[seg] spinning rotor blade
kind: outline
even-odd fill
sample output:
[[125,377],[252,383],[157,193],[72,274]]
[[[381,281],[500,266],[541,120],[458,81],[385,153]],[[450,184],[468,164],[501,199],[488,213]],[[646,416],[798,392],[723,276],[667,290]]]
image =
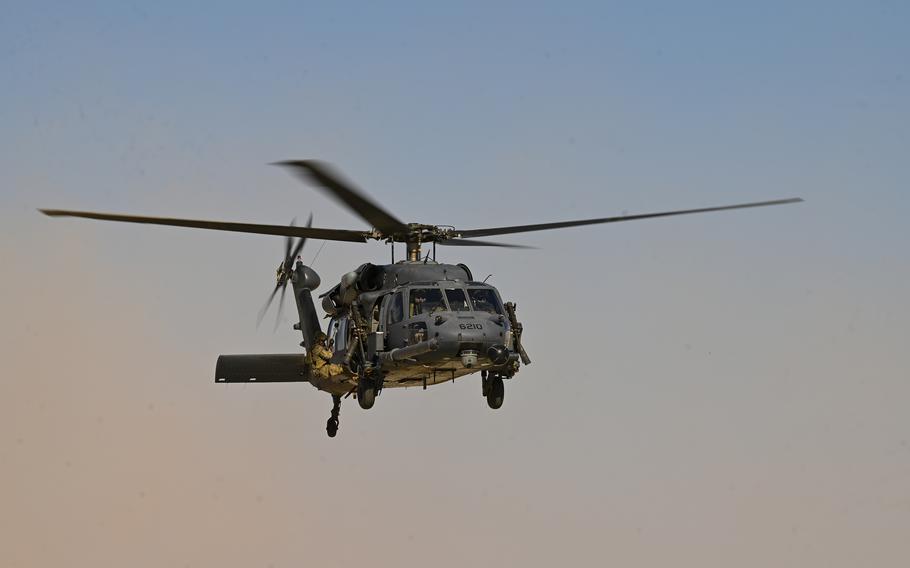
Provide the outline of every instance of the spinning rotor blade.
[[[306,241],[306,237],[301,237],[296,246],[286,257],[292,264],[302,250]],[[313,216],[311,212],[306,225],[306,228],[311,228]]]
[[353,211],[370,224],[387,236],[408,231],[407,225],[402,222],[371,199],[355,186],[345,180],[326,163],[314,160],[290,160],[274,163],[292,169],[299,177],[319,187]]
[[293,260],[297,258],[301,251],[306,241],[306,238],[302,238],[298,241],[297,245],[288,257]]
[[[289,258],[292,250],[293,242],[293,238],[289,236],[285,236],[285,259]],[[291,227],[295,226],[296,222],[296,218],[291,221],[290,225]]]
[[670,216],[688,214],[777,205],[788,204],[802,202],[801,198],[786,199],[715,207],[642,214],[620,216],[549,223],[468,230],[459,230],[455,232],[462,237],[468,238],[546,230],[596,224],[609,223]]
[[257,327],[260,325],[266,314],[273,300],[279,289],[283,290],[283,286],[281,284],[277,284],[269,296],[267,300],[263,306],[260,310],[257,316]]
[[287,284],[281,286],[281,293],[279,298],[274,327],[273,332],[277,330],[280,323],[281,313],[282,315]]
[[[274,330],[277,330],[283,309],[285,295],[291,272],[294,266],[294,261],[301,252],[306,242],[306,237],[300,237],[294,247],[292,237],[286,237],[285,242],[285,256],[283,261],[279,268],[278,276],[279,280],[267,301],[260,311],[257,317],[257,327],[260,325],[278,290],[281,290],[276,317]],[[313,216],[311,212],[307,222],[306,228],[311,228]],[[293,219],[290,224],[291,228],[295,225],[296,219]]]
[[53,217],[76,217],[100,220],[205,229],[257,234],[280,235],[291,237],[308,237],[325,240],[353,242],[367,242],[367,233],[359,231],[336,229],[310,228],[302,228],[290,226],[242,223],[139,216],[78,211],[39,209],[43,214]]
[[463,239],[448,239],[436,241],[437,244],[445,246],[469,246],[492,247],[498,247],[522,249],[536,249],[536,247],[514,244],[483,241],[479,241]]

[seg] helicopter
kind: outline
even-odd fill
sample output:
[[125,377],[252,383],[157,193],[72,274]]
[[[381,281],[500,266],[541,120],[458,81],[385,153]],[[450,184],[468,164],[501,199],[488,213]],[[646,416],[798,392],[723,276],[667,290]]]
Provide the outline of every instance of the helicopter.
[[[327,163],[311,159],[275,162],[324,192],[370,224],[369,231],[312,227],[312,214],[305,227],[183,219],[51,209],[39,209],[44,215],[285,236],[284,257],[276,271],[276,284],[258,316],[260,322],[279,292],[279,316],[288,284],[292,287],[299,319],[292,327],[302,334],[304,353],[284,354],[235,354],[218,356],[214,380],[219,383],[305,382],[332,396],[333,406],[325,428],[330,438],[338,434],[341,399],[354,395],[362,409],[370,409],[385,388],[428,387],[480,372],[482,393],[491,409],[499,409],[504,402],[504,384],[532,361],[522,343],[523,328],[514,302],[503,302],[498,289],[484,281],[477,281],[466,263],[449,264],[436,261],[436,246],[531,248],[517,244],[477,240],[482,237],[709,212],[798,203],[801,197],[722,206],[556,222],[463,230],[456,227],[402,222]],[[318,296],[328,324],[324,332],[313,296],[322,284],[319,275],[303,261],[302,250],[307,239],[353,242],[383,241],[392,247],[391,264],[364,263],[340,277],[339,282]],[[407,257],[395,262],[395,243],[405,243]],[[422,245],[433,247],[424,255]]]

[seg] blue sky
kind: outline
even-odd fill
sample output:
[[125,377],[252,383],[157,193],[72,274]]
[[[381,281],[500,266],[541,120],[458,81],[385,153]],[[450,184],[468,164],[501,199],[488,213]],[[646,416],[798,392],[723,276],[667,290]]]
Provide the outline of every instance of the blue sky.
[[[858,188],[892,202],[863,221],[881,231],[877,217],[895,213],[894,201],[907,206],[902,186],[908,172],[899,165],[907,131],[906,9],[899,4],[826,3],[739,5],[700,3],[684,6],[611,4],[530,6],[522,4],[435,6],[290,5],[269,7],[205,6],[34,6],[29,2],[2,23],[7,87],[3,92],[4,156],[15,165],[6,172],[52,165],[81,176],[80,196],[95,190],[107,198],[120,172],[156,170],[161,159],[176,175],[198,173],[205,162],[223,161],[227,179],[273,160],[317,150],[327,158],[348,151],[371,167],[382,172],[403,195],[430,186],[446,193],[469,184],[507,197],[518,185],[536,207],[546,207],[553,189],[586,190],[584,204],[569,205],[567,213],[584,213],[588,204],[609,210],[711,203],[720,200],[797,194],[834,200],[845,209],[867,209],[872,199],[859,200]],[[505,164],[530,173],[489,178]],[[662,194],[672,191],[680,197],[671,201]]]
[[[148,565],[299,565],[299,560],[426,565],[548,565],[568,559],[589,564],[725,566],[893,564],[908,555],[907,326],[910,105],[910,6],[897,2],[315,3],[236,4],[4,3],[0,31],[0,240],[3,371],[0,389],[0,478],[6,480],[0,532],[16,535],[0,556],[6,565],[106,565],[145,559]],[[362,229],[362,221],[268,163],[293,157],[329,160],[404,220],[477,228],[801,196],[806,204],[503,237],[540,248],[536,251],[445,250],[444,261],[465,261],[518,304],[534,364],[509,383],[503,410],[490,413],[473,382],[384,394],[369,413],[345,404],[339,438],[329,442],[321,431],[331,404],[309,387],[222,388],[208,380],[219,352],[292,352],[297,344],[287,309],[279,333],[253,325],[280,259],[281,239],[48,219],[34,209],[53,207],[276,223],[315,213],[315,225]],[[362,261],[389,258],[384,246],[329,243],[314,264],[326,287]],[[366,476],[382,490],[356,492]]]

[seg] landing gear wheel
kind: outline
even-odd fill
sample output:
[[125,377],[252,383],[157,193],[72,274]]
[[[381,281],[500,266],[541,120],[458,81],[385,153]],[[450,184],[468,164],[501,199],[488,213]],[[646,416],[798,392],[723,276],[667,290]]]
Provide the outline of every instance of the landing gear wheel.
[[493,376],[486,379],[486,385],[485,393],[489,408],[498,409],[502,406],[504,399],[504,386],[503,379],[498,376]]
[[327,435],[332,438],[336,436],[339,425],[339,420],[341,397],[337,395],[333,395],[333,406],[330,417],[327,422],[326,427]]
[[362,409],[369,409],[373,407],[375,401],[376,391],[376,386],[371,381],[362,379],[357,388],[357,399],[359,404]]
[[382,388],[382,375],[374,371],[368,374],[362,365],[358,365],[357,368],[358,381],[357,386],[357,399],[359,404],[362,409],[369,409],[373,407],[376,396]]

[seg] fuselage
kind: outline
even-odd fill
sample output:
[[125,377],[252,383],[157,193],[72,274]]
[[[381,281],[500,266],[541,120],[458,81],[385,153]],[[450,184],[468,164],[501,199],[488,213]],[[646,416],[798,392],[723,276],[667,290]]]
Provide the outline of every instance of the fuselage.
[[349,304],[327,305],[334,312],[327,331],[336,362],[344,362],[358,346],[353,346],[355,321],[352,310],[358,310],[359,319],[369,330],[364,351],[367,361],[381,365],[385,388],[432,385],[484,370],[500,369],[514,362],[512,327],[497,288],[483,282],[474,281],[466,266],[404,261],[392,265],[365,265],[342,278],[342,283],[323,295],[329,298],[357,298]]

